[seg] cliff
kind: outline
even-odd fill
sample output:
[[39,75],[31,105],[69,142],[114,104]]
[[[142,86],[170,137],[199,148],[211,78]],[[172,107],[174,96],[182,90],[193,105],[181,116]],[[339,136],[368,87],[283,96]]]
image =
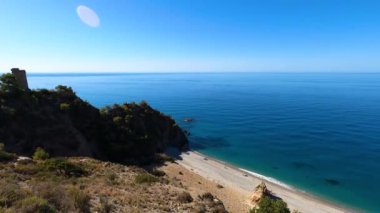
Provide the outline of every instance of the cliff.
[[0,76],[0,212],[149,212],[226,212],[224,204],[205,191],[210,199],[188,190],[177,178],[169,176],[164,171],[156,169],[158,165],[176,164],[173,159],[163,153],[167,147],[175,147],[181,150],[188,148],[188,142],[185,132],[168,116],[150,107],[146,102],[118,104],[98,109],[78,97],[70,87],[58,86],[53,90],[30,90],[22,86],[12,73]]
[[41,147],[48,151],[52,156],[86,156],[104,160],[126,163],[145,163],[151,161],[157,152],[163,152],[166,147],[173,146],[183,150],[187,147],[188,141],[184,131],[176,125],[175,121],[169,117],[152,108],[145,101],[139,104],[133,103],[127,103],[120,105],[108,106],[102,109],[98,109],[77,96],[71,88],[63,86],[58,86],[53,90],[26,90],[19,86],[13,74],[6,74],[0,77],[0,142],[4,143],[7,150],[15,153],[30,156],[37,147]]

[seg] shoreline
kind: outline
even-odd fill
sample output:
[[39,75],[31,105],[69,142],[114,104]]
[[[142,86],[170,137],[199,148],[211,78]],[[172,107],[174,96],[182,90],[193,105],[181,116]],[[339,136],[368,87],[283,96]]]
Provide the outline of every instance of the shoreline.
[[265,176],[258,173],[241,168],[203,154],[196,151],[191,150],[181,153],[176,153],[177,158],[176,162],[190,171],[195,173],[211,181],[228,186],[235,189],[241,193],[246,197],[245,204],[249,204],[249,197],[253,192],[255,187],[262,181],[264,181],[268,188],[274,195],[279,197],[285,201],[291,210],[298,210],[302,212],[358,212],[355,210],[309,193],[296,188],[290,185],[284,183],[274,178]]

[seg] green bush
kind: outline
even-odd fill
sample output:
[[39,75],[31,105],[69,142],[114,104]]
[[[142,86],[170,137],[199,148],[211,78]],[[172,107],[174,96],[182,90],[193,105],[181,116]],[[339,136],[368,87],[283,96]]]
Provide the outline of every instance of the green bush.
[[14,154],[6,152],[7,151],[1,150],[0,151],[0,162],[3,161],[9,161],[15,159],[16,156]]
[[61,103],[60,106],[60,110],[63,111],[69,111],[70,109],[70,104],[66,103]]
[[2,161],[6,161],[13,160],[16,156],[14,154],[6,152],[4,149],[4,147],[5,147],[3,143],[0,143],[0,162]]
[[52,206],[45,200],[41,198],[34,196],[29,196],[23,199],[24,200],[19,201],[15,204],[15,208],[16,212],[31,213],[55,213],[56,211],[53,206]]
[[16,79],[13,74],[9,73],[8,73],[0,76],[0,94],[4,96],[4,97],[8,96],[13,97],[18,97],[22,92],[22,91],[17,82]]
[[45,160],[49,158],[49,153],[48,153],[43,149],[39,147],[35,150],[35,151],[33,155],[33,159],[36,160]]
[[135,182],[139,184],[146,183],[153,183],[158,181],[158,178],[152,175],[148,174],[140,174],[135,177]]
[[249,212],[252,213],[269,213],[267,212],[274,213],[290,213],[290,211],[287,206],[287,204],[283,201],[279,199],[272,199],[271,197],[267,196],[263,196],[258,203],[258,208],[251,209]]
[[86,174],[86,171],[81,167],[72,163],[67,160],[63,158],[51,158],[53,159],[48,159],[48,160],[44,162],[44,169],[48,170],[49,171],[53,171],[57,172],[57,174],[61,175],[78,177],[82,176]]

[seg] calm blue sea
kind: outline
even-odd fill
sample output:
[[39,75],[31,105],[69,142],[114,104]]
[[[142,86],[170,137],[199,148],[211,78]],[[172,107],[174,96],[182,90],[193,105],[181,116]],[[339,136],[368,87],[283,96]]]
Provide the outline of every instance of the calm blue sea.
[[[29,83],[32,88],[52,88],[57,84],[69,85],[84,99],[98,107],[110,104],[145,100],[155,108],[172,116],[184,128],[191,132],[191,147],[200,152],[249,170],[273,177],[285,183],[306,191],[346,205],[370,212],[380,212],[380,74],[328,73],[241,73],[191,74],[29,74]],[[196,119],[191,123],[182,122],[187,116]]]

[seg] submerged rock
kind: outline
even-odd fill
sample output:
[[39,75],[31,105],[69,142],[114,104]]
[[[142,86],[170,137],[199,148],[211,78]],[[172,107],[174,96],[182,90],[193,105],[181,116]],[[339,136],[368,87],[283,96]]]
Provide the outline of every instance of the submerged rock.
[[340,182],[339,181],[334,179],[330,179],[326,178],[325,180],[325,184],[326,182],[327,184],[335,186],[340,184]]

